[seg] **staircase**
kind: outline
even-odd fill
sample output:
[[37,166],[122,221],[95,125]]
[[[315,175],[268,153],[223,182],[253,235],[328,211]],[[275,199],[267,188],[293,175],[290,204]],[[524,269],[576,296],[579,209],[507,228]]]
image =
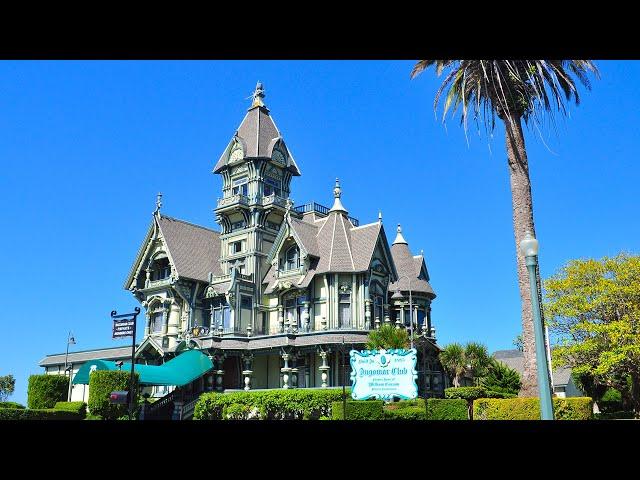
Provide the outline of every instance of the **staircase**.
[[168,420],[172,418],[174,407],[174,400],[176,400],[176,389],[170,393],[159,399],[148,407],[145,413],[145,420]]
[[194,396],[191,400],[185,402],[184,406],[183,404],[180,420],[187,420],[192,419],[195,407],[200,397],[204,392],[200,392]]

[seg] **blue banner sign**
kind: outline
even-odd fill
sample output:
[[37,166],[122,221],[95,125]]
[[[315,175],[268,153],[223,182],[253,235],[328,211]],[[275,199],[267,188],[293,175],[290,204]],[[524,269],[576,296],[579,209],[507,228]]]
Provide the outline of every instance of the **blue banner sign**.
[[382,350],[351,350],[350,355],[352,390],[351,394],[353,399],[362,400],[375,397],[384,400],[391,400],[394,396],[403,399],[413,399],[417,397],[418,390],[416,382],[417,376],[416,366],[417,354],[416,349],[394,349]]

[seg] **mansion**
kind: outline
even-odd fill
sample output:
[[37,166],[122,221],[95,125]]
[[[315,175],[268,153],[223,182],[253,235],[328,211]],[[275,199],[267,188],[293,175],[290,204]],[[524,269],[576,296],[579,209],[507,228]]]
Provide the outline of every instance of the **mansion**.
[[445,376],[437,359],[438,350],[430,308],[435,296],[423,254],[413,255],[399,224],[394,230],[394,240],[390,244],[380,215],[372,223],[362,223],[349,215],[339,180],[326,188],[330,207],[313,202],[295,205],[291,198],[292,180],[302,173],[265,105],[262,85],[258,82],[250,108],[212,170],[222,178],[222,191],[214,212],[219,231],[163,214],[160,194],[150,224],[123,286],[144,308],[144,335],[136,350],[136,363],[159,366],[188,350],[198,350],[210,357],[212,369],[196,380],[177,389],[192,399],[203,391],[244,389],[323,388],[350,383],[343,367],[351,349],[364,349],[369,331],[385,324],[412,330],[418,355],[418,383],[420,395],[443,396]]

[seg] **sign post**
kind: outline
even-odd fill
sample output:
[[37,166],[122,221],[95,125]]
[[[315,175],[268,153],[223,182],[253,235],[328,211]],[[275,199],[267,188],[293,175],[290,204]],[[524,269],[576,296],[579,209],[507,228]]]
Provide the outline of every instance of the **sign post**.
[[408,350],[404,349],[376,350],[351,350],[350,354],[352,389],[352,398],[356,400],[363,400],[374,397],[383,400],[392,400],[395,396],[404,399],[417,399],[418,390],[416,382],[417,376],[416,366],[417,356],[417,350],[413,348]]
[[131,371],[129,395],[129,419],[132,420],[133,418],[135,395],[134,373],[135,357],[136,319],[140,311],[140,307],[134,307],[134,313],[120,314],[119,316],[115,310],[110,313],[113,320],[113,339],[131,336],[132,338],[131,361]]

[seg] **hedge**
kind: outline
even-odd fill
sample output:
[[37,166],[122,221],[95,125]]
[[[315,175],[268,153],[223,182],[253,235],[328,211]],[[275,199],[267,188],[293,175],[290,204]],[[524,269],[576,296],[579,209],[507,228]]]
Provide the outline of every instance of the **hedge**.
[[26,407],[16,402],[6,401],[4,402],[0,402],[0,408],[19,409],[23,409]]
[[462,399],[441,399],[436,398],[427,400],[428,412],[428,420],[469,420],[468,409],[468,404],[466,400]]
[[407,407],[396,409],[384,409],[384,418],[391,420],[428,420],[427,412],[424,407],[414,406]]
[[[333,420],[380,420],[386,417],[383,408],[384,402],[381,400],[361,400],[357,401],[351,400],[346,401],[346,415],[344,415],[344,405],[342,401],[332,403],[332,416]],[[398,412],[403,412],[409,410],[409,409],[398,410]]]
[[44,375],[30,375],[28,382],[28,400],[27,404],[30,409],[49,409],[53,408],[56,402],[66,400],[68,394],[69,382],[69,378],[61,375]]
[[318,419],[323,416],[331,416],[332,402],[342,400],[342,389],[292,389],[288,390],[277,390],[219,393],[214,392],[202,394],[195,407],[193,420],[254,419],[282,420]]
[[464,399],[470,401],[482,398],[516,398],[518,395],[501,392],[489,390],[481,386],[475,386],[473,387],[454,387],[445,389],[445,398],[452,399]]
[[[473,404],[474,416],[475,420],[540,420],[539,398],[515,398],[513,399],[481,399],[475,400]],[[574,397],[570,398],[553,398],[554,418],[557,420],[585,420],[593,418],[593,400],[589,397]]]
[[[127,414],[129,405],[125,404],[111,404],[109,400],[111,392],[116,391],[128,391],[130,388],[130,372],[126,371],[108,371],[104,370],[91,372],[89,382],[89,400],[88,407],[91,414],[100,416],[107,420],[114,420]],[[139,380],[139,374],[135,373],[135,379],[136,385]],[[134,401],[134,405],[137,405],[137,397]],[[137,393],[140,388],[136,388]]]
[[86,403],[79,401],[73,402],[56,402],[54,409],[59,410],[70,411],[78,413],[82,417],[80,418],[85,418],[86,414]]
[[4,408],[0,410],[0,421],[3,420],[83,420],[79,413],[64,410],[46,409],[14,409]]

